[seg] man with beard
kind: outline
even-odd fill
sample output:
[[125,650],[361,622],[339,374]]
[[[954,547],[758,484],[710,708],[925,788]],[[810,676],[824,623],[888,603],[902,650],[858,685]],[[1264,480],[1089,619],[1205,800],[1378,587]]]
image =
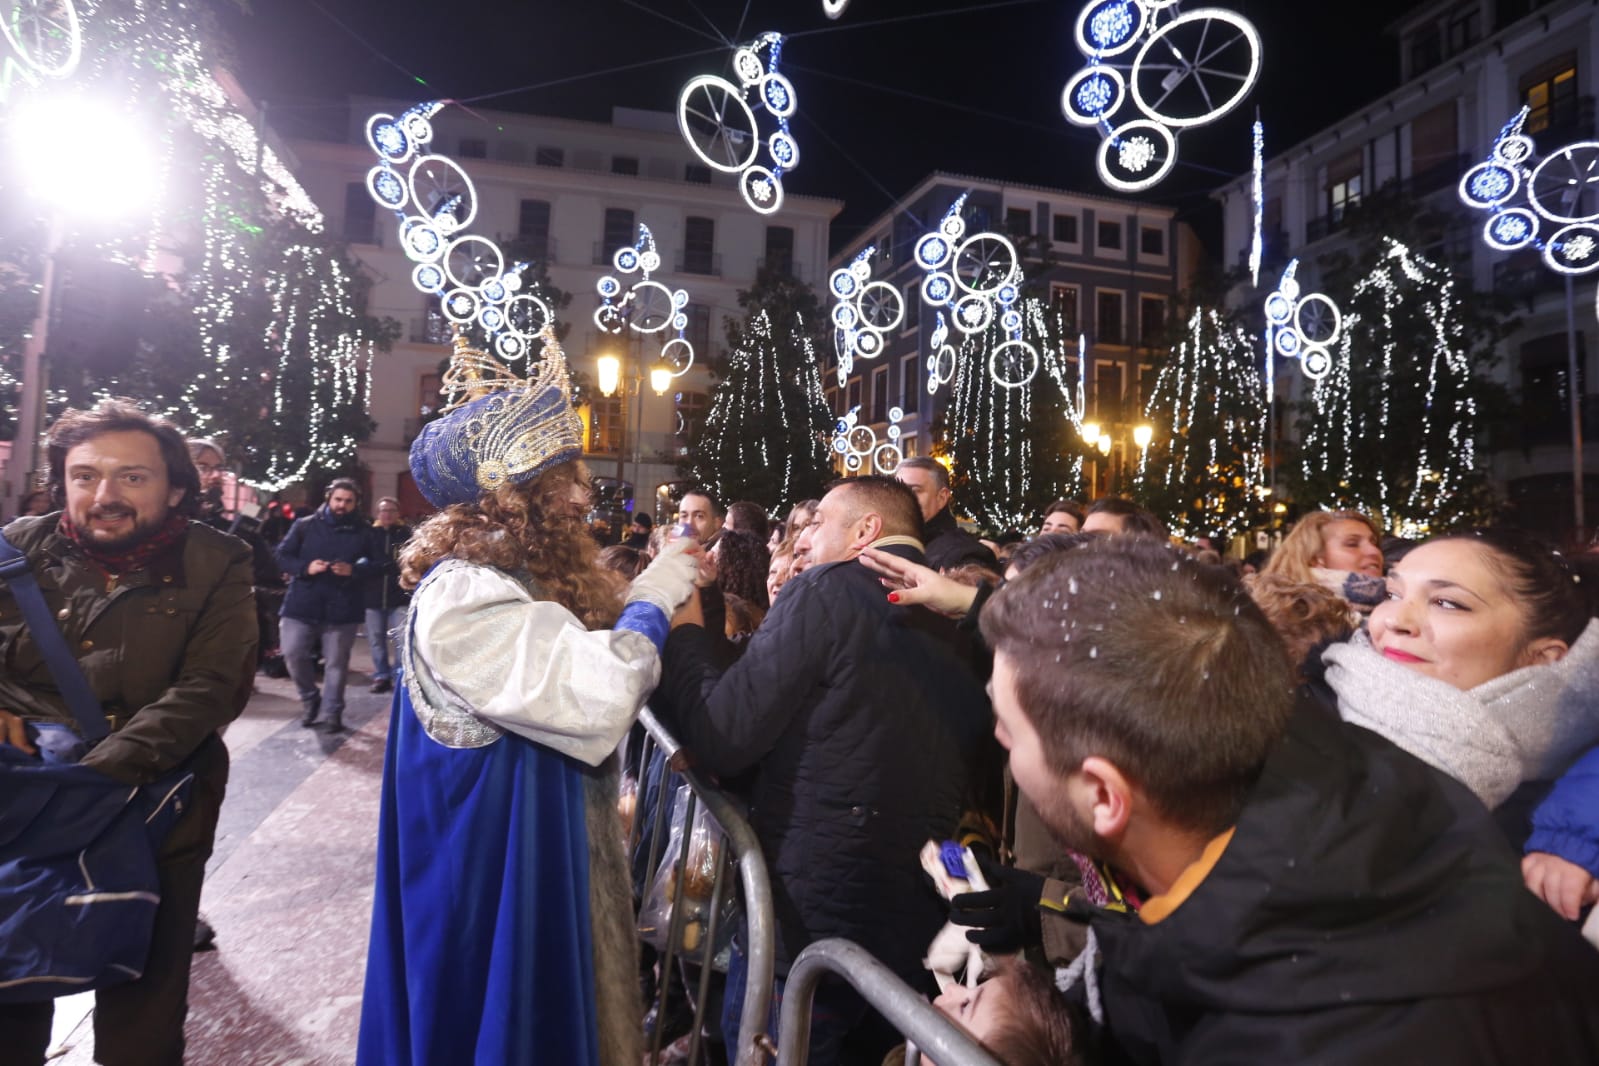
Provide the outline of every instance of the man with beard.
[[[189,965],[204,869],[211,850],[228,772],[228,757],[217,731],[238,715],[250,691],[257,635],[251,586],[251,550],[242,542],[191,520],[199,494],[198,477],[181,433],[125,401],[105,400],[89,411],[69,410],[52,428],[48,445],[50,489],[61,513],[15,520],[5,528],[6,538],[26,556],[46,602],[107,718],[112,733],[82,756],[81,763],[127,785],[146,785],[181,767],[194,775],[189,805],[166,839],[157,857],[160,895],[146,967],[140,979],[98,990],[94,1021],[97,1061],[108,1064],[174,1064],[182,1061]],[[9,588],[0,587],[0,742],[33,753],[29,722],[75,723]],[[51,1030],[52,1002],[0,1003],[0,1063],[43,1063]]]
[[994,652],[992,691],[998,739],[1009,749],[1013,777],[1061,844],[1108,864],[1146,895],[1142,906],[1089,907],[1081,900],[1032,900],[1090,921],[1103,957],[1097,986],[1115,1061],[1351,1064],[1374,1062],[1599,1062],[1599,956],[1522,885],[1519,865],[1485,808],[1466,789],[1375,734],[1346,724],[1303,691],[1297,704],[1291,666],[1275,631],[1234,578],[1147,537],[1095,538],[1025,572],[988,602],[980,625]]
[[[328,732],[340,733],[349,661],[356,633],[365,617],[362,582],[380,569],[367,558],[369,525],[359,512],[360,490],[353,480],[339,477],[326,488],[324,506],[296,521],[277,548],[277,560],[291,581],[279,616],[284,657],[304,708],[301,726],[313,727],[325,709]],[[325,680],[320,694],[316,686],[315,650],[320,646]]]

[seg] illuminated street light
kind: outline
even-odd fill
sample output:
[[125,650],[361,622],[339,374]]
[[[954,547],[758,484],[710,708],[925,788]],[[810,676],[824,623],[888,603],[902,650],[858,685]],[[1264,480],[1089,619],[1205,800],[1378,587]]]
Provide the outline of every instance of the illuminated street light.
[[605,354],[597,358],[598,388],[606,398],[613,397],[617,392],[621,381],[621,361],[619,357],[613,354]]
[[1084,440],[1090,447],[1095,446],[1101,438],[1101,430],[1100,425],[1096,422],[1084,422],[1081,427],[1081,433]]
[[657,396],[664,396],[670,387],[675,375],[671,368],[663,364],[658,364],[650,370],[650,385]]
[[1137,425],[1133,430],[1133,438],[1138,448],[1145,449],[1150,445],[1153,437],[1153,427],[1146,424]]

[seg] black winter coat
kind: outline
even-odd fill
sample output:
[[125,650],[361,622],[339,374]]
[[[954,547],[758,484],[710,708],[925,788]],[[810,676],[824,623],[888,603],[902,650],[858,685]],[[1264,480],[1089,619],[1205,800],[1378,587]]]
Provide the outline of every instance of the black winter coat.
[[[364,619],[362,581],[378,569],[367,559],[369,523],[358,514],[334,517],[325,504],[311,514],[296,520],[277,548],[277,560],[291,580],[279,616],[307,623],[342,625],[361,623]],[[329,562],[348,562],[354,569],[350,576],[340,577],[329,569],[312,576],[306,572],[310,562],[320,559]]]
[[946,507],[924,524],[923,538],[928,566],[941,571],[972,563],[986,567],[998,574],[1003,572],[994,554],[975,537],[959,528],[951,511]]
[[[697,765],[725,779],[753,769],[751,820],[771,870],[779,935],[779,973],[810,942],[835,935],[856,940],[912,983],[921,977],[920,957],[946,918],[946,908],[919,867],[918,852],[927,839],[946,839],[955,831],[993,725],[982,683],[972,669],[970,647],[952,623],[918,607],[892,606],[876,576],[856,561],[815,566],[789,581],[737,663],[720,675],[712,664],[709,634],[697,626],[679,626],[668,639],[657,707]],[[895,546],[884,549],[921,562],[914,548]]]
[[1270,758],[1221,859],[1192,895],[1158,925],[1104,912],[1093,919],[1105,960],[1101,982],[1110,1040],[1127,1062],[1168,1064],[1437,1064],[1441,1066],[1599,1063],[1599,955],[1523,885],[1518,862],[1480,802],[1468,790],[1373,733],[1341,722],[1330,709],[1303,697],[1285,740]]
[[413,533],[412,528],[404,524],[397,524],[391,527],[372,526],[367,530],[368,542],[366,555],[372,569],[363,580],[363,602],[365,608],[386,611],[409,605],[411,593],[399,585],[400,568],[397,557]]

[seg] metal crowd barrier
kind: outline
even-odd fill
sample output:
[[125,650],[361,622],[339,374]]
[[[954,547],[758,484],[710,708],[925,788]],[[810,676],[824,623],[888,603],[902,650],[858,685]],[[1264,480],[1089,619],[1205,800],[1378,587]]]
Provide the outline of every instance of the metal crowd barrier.
[[816,941],[801,952],[792,965],[785,985],[779,1027],[777,1066],[803,1066],[808,1056],[812,1002],[819,982],[830,973],[843,977],[860,995],[908,1040],[907,1066],[914,1066],[920,1053],[930,1057],[940,1066],[1003,1066],[966,1033],[862,947],[848,940],[833,938]]
[[[732,1066],[764,1066],[774,1052],[766,1032],[770,1010],[775,959],[775,920],[769,874],[760,846],[738,803],[705,781],[681,758],[681,746],[647,708],[639,714],[645,738],[637,763],[639,771],[635,816],[628,839],[628,859],[636,871],[635,857],[642,837],[646,787],[653,786],[653,805],[643,891],[646,896],[664,849],[676,787],[670,778],[674,772],[690,789],[685,822],[692,826],[697,805],[702,803],[723,827],[732,858],[717,863],[703,939],[704,944],[688,1051],[688,1066],[703,1062],[701,1042],[720,920],[730,886],[726,875],[730,865],[735,865],[743,891],[744,934],[740,941],[748,965],[737,1047],[727,1049]],[[667,1006],[687,907],[673,904],[655,1001],[657,1022],[650,1049],[650,1063],[659,1061]],[[684,831],[675,864],[678,903],[683,900],[683,872],[688,861],[691,833]],[[657,751],[665,757],[666,769],[657,780],[646,781],[646,771]]]

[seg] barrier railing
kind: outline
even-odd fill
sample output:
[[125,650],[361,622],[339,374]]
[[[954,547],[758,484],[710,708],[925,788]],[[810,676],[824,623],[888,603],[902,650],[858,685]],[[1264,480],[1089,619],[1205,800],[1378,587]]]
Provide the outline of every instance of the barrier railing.
[[812,1001],[819,982],[830,973],[841,977],[910,1042],[911,1048],[906,1060],[908,1066],[914,1066],[919,1052],[932,1058],[941,1066],[1004,1066],[973,1039],[865,949],[848,940],[834,938],[816,941],[800,953],[790,969],[785,985],[779,1027],[778,1066],[802,1066],[808,1055]]
[[[768,871],[756,836],[735,800],[704,781],[682,758],[680,745],[647,708],[639,715],[646,737],[638,759],[638,794],[628,842],[630,861],[636,858],[643,831],[643,816],[648,808],[651,824],[644,873],[646,895],[663,855],[675,789],[673,774],[690,788],[684,824],[692,826],[698,804],[703,804],[724,831],[743,890],[744,931],[740,942],[748,964],[737,1046],[727,1050],[732,1066],[764,1066],[774,1052],[766,1033],[772,993],[775,953],[775,919]],[[672,883],[678,885],[661,962],[655,1002],[657,1022],[650,1047],[650,1062],[658,1061],[664,1034],[664,1020],[685,923],[685,872],[689,859],[691,833],[684,831],[674,863]],[[701,1063],[701,1043],[719,928],[729,887],[726,875],[730,864],[724,856],[716,865],[705,930],[699,941],[704,947],[694,1007],[687,1062],[691,1066]],[[661,772],[651,780],[648,769],[659,764]]]

